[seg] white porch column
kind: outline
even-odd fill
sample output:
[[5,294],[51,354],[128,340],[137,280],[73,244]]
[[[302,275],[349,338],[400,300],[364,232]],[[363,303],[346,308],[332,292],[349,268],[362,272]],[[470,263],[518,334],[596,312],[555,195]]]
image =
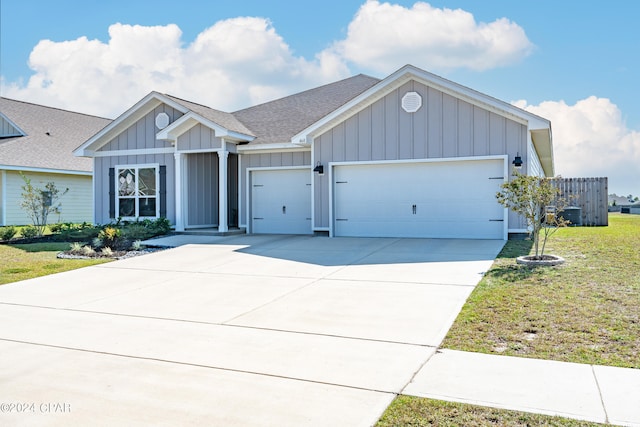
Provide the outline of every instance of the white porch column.
[[218,232],[228,232],[228,218],[227,220],[228,205],[227,176],[228,178],[227,164],[229,152],[226,149],[226,144],[223,139],[222,147],[223,145],[223,151],[218,152],[219,166],[219,221]]
[[185,230],[184,214],[185,210],[183,204],[184,199],[183,196],[183,182],[182,178],[183,168],[183,162],[184,154],[175,152],[174,154],[175,162],[175,207],[176,223],[175,230],[180,232]]

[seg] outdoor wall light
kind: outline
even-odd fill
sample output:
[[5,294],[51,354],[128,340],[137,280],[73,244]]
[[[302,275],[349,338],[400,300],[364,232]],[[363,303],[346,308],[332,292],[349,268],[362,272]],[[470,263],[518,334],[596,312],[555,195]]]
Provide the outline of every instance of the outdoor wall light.
[[313,172],[317,172],[319,175],[323,175],[324,173],[324,168],[322,164],[318,161],[314,169],[313,168]]
[[517,155],[515,157],[513,162],[512,163],[516,169],[520,169],[522,167],[523,163],[523,161],[518,152]]

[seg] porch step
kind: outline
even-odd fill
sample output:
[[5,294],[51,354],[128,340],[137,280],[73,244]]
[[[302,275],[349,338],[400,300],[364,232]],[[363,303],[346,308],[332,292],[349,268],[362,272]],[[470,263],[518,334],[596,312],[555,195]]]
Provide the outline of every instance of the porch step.
[[192,229],[179,232],[175,232],[172,234],[179,235],[194,235],[217,236],[228,236],[235,235],[246,234],[246,228],[231,228],[225,232],[219,232],[217,228]]

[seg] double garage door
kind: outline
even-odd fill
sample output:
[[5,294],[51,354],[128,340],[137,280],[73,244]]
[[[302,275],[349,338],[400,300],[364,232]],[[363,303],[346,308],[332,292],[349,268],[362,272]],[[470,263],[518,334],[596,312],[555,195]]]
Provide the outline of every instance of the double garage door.
[[[334,165],[332,174],[333,196],[333,236],[501,239],[505,238],[505,209],[497,203],[495,195],[504,181],[504,160],[500,159],[483,160]],[[313,232],[311,221],[311,172],[309,168],[302,169],[258,170],[251,171],[251,233],[308,234]]]
[[505,230],[505,210],[496,200],[495,195],[504,181],[504,160],[452,161],[413,163],[334,165],[333,175],[334,213],[334,236],[379,237],[416,237],[451,238],[504,239]]

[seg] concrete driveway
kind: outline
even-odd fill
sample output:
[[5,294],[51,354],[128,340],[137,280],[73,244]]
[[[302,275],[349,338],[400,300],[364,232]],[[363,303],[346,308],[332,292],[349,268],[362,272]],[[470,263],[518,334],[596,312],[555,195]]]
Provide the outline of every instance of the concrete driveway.
[[[214,425],[297,426],[330,425],[367,426],[375,423],[386,407],[433,354],[467,298],[505,242],[461,240],[327,238],[323,237],[250,235],[223,237],[189,237],[207,244],[188,244],[162,252],[7,285],[0,286],[0,425]],[[170,243],[186,238],[177,236]]]

